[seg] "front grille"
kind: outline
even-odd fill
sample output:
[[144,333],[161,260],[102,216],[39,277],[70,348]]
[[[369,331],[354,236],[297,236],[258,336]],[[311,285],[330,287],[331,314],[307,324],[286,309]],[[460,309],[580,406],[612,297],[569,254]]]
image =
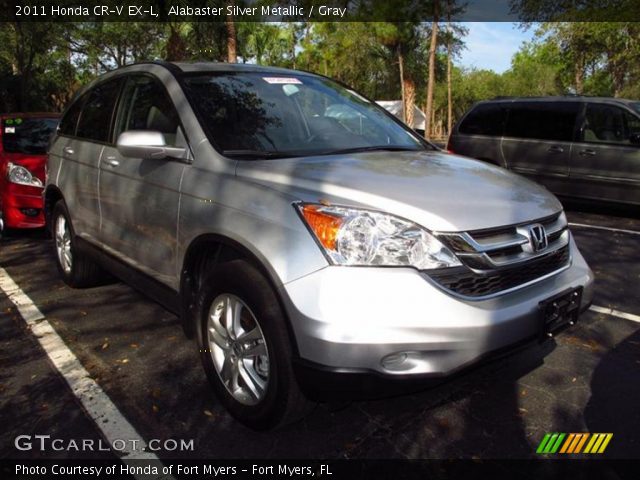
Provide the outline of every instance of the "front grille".
[[[562,268],[569,263],[569,235],[566,218],[562,211],[554,215],[527,223],[489,229],[464,232],[442,232],[436,233],[439,239],[457,255],[464,266],[457,268],[426,272],[430,277],[443,287],[461,295],[472,297],[480,297],[496,294],[530,282]],[[545,228],[548,246],[540,251],[534,251],[530,238],[530,227],[535,224],[541,225]]]
[[445,288],[461,295],[472,297],[480,297],[490,295],[525,284],[558,270],[569,263],[569,246],[564,246],[558,250],[529,261],[522,265],[492,271],[488,273],[477,273],[465,267],[429,273],[429,277]]

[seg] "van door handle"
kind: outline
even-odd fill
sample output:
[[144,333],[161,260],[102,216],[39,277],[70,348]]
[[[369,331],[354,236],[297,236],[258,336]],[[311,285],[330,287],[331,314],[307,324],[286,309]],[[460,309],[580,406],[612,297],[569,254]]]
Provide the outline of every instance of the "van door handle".
[[587,149],[579,151],[579,155],[584,156],[594,156],[596,155],[596,151],[592,149]]
[[109,156],[111,157],[105,157],[105,163],[110,166],[115,168],[115,167],[119,166],[119,161],[114,157]]
[[63,153],[67,155],[72,156],[74,153],[74,149],[68,146],[63,148]]
[[564,149],[562,147],[558,146],[550,146],[547,151],[550,153],[563,153],[564,151]]

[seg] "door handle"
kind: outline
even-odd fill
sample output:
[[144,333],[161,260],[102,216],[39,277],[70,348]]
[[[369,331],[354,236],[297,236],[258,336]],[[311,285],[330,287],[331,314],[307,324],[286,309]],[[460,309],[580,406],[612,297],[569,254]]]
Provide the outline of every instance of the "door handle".
[[112,167],[116,167],[119,166],[119,161],[114,157],[106,157],[105,159],[105,163],[110,166]]
[[562,147],[558,146],[550,146],[547,151],[550,153],[563,153],[564,151],[564,149]]
[[592,149],[587,149],[579,151],[579,155],[584,156],[594,156],[596,155],[596,151]]
[[63,153],[70,156],[74,154],[74,149],[68,146],[63,148]]

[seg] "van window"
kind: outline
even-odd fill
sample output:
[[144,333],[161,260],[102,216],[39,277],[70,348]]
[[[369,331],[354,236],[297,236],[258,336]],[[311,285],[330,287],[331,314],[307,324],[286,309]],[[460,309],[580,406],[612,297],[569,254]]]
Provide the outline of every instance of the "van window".
[[527,138],[556,141],[572,142],[576,120],[581,106],[580,102],[517,102],[512,104],[510,108],[505,132],[505,136],[519,138]]
[[632,134],[640,134],[640,119],[634,115],[616,106],[603,104],[588,104],[586,110],[584,123],[581,129],[581,140],[585,142],[602,143],[632,144],[629,139]]
[[103,142],[107,142],[109,138],[109,133],[112,115],[119,90],[121,81],[117,79],[99,85],[89,92],[87,100],[84,104],[77,129],[77,136],[83,138]]
[[161,84],[147,76],[135,76],[128,79],[123,92],[120,110],[115,130],[115,138],[121,133],[130,130],[143,130],[158,131],[165,135],[165,140],[168,145],[175,145],[177,131],[179,123],[177,111]]
[[497,136],[501,136],[503,129],[505,117],[505,110],[504,105],[498,104],[482,104],[473,109],[463,120],[459,128],[459,133],[466,134],[471,134]]

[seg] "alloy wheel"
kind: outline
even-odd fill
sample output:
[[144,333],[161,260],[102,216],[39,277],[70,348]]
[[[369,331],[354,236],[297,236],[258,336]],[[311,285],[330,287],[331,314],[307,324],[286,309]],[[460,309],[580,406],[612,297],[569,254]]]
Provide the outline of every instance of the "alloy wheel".
[[63,215],[59,215],[56,220],[55,227],[55,243],[58,260],[63,270],[67,274],[71,272],[73,259],[71,248],[71,236],[68,224],[65,217]]
[[230,294],[221,294],[216,297],[212,303],[208,313],[207,327],[208,345],[215,368],[220,379],[234,399],[243,404],[251,406],[259,403],[265,396],[268,384],[270,371],[269,354],[263,332],[255,316],[250,309],[240,298]]

